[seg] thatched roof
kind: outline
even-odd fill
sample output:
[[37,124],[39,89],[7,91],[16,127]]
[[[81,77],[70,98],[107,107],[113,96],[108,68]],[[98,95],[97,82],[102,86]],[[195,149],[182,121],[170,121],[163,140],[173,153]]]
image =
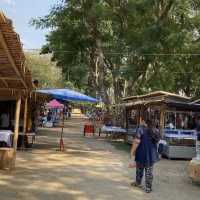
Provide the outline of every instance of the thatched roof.
[[8,92],[9,90],[16,91],[14,90],[26,91],[30,91],[32,88],[32,80],[31,73],[25,66],[25,56],[23,52],[22,45],[20,41],[19,35],[15,32],[12,23],[12,21],[5,16],[1,11],[0,13],[0,90]]

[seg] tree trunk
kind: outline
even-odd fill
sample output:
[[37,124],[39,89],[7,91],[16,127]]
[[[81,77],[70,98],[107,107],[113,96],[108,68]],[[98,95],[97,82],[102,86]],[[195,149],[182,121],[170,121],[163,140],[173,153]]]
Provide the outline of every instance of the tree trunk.
[[119,76],[114,73],[116,72],[112,73],[113,84],[114,92],[114,96],[115,102],[113,103],[118,104],[121,100],[123,95],[124,89],[123,91],[124,87],[121,87],[121,81],[120,77],[117,77]]
[[105,68],[104,57],[102,49],[102,43],[100,39],[96,39],[97,54],[98,60],[97,64],[98,66],[98,80],[97,78],[98,82],[98,91],[102,100],[105,104],[107,108],[109,107],[110,103],[109,97],[107,93],[107,88],[105,86],[105,77],[106,73],[105,72]]

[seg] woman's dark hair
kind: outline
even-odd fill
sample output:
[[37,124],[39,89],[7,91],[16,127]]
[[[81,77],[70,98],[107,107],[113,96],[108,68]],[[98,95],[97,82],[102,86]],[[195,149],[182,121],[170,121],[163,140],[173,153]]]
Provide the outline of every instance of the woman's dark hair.
[[147,125],[149,129],[153,129],[155,126],[155,125],[152,120],[148,119],[146,122]]
[[158,143],[161,137],[160,138],[160,133],[155,129],[156,127],[155,123],[151,120],[149,118],[146,122],[146,123],[148,127],[148,131],[150,136],[153,143]]

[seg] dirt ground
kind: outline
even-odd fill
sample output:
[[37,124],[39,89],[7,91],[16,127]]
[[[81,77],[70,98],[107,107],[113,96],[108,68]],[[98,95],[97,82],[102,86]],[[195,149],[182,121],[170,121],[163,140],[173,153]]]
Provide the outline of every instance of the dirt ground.
[[128,169],[127,166],[129,154],[125,151],[121,150],[104,139],[98,138],[83,138],[82,131],[83,119],[78,118],[74,118],[67,121],[64,135],[65,149],[64,153],[58,152],[60,129],[42,129],[37,137],[35,145],[32,150],[24,151],[19,151],[17,155],[16,170],[11,173],[4,171],[0,171],[0,200],[115,200],[178,200],[200,200],[200,187],[192,184],[188,178],[187,173],[187,169],[188,161],[162,160],[155,166],[154,192],[150,194],[146,194],[141,190],[129,186],[134,176],[134,170]]

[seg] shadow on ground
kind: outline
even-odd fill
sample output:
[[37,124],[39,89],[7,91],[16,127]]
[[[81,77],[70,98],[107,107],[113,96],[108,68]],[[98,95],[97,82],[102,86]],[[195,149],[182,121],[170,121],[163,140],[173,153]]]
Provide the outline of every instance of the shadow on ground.
[[76,118],[65,122],[64,134],[65,152],[58,152],[59,146],[60,128],[46,129],[42,128],[36,138],[36,144],[32,150],[18,152],[16,170],[10,173],[4,171],[0,171],[0,199],[5,200],[96,200],[133,200],[189,200],[187,199],[195,200],[199,199],[199,187],[192,185],[187,176],[187,161],[175,161],[163,160],[156,166],[155,171],[154,193],[147,195],[141,190],[130,187],[131,176],[135,174],[134,170],[127,169],[128,158],[130,150],[130,146],[118,141],[111,142],[111,144],[104,138],[95,137],[89,138],[84,138],[81,132],[84,119]]

